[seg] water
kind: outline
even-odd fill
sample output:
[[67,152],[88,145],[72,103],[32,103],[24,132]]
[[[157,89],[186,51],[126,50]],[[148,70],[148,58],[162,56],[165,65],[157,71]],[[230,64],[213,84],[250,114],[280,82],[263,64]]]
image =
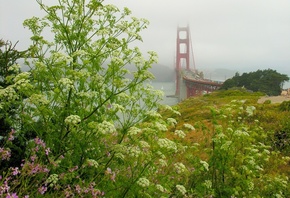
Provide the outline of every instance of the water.
[[166,96],[174,95],[175,93],[175,83],[173,82],[152,82],[151,84],[155,89],[160,90],[164,92],[164,96],[162,101],[159,103],[164,104],[171,106],[174,105],[178,103],[178,98],[168,97]]

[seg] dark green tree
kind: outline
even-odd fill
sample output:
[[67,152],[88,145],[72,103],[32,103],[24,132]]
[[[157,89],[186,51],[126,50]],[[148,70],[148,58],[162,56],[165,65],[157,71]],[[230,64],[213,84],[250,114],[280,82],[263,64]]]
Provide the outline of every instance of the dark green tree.
[[[10,86],[14,83],[10,77],[15,76],[21,72],[20,67],[17,62],[20,58],[24,58],[26,51],[20,51],[16,50],[17,41],[14,45],[11,41],[5,41],[0,38],[0,86],[2,93],[5,87],[6,88]],[[0,99],[0,146],[4,144],[6,138],[8,138],[9,134],[14,132],[11,126],[11,120],[15,119],[17,112],[18,107],[17,102],[12,102],[7,108],[1,107],[1,103],[7,101],[7,97],[3,97],[5,98]],[[23,155],[25,142],[22,141],[20,137],[14,140],[14,145],[9,145],[10,149],[13,154],[9,161],[0,161],[0,175],[2,171],[5,167],[15,166],[16,164],[20,165]]]
[[221,89],[226,90],[235,87],[243,87],[249,90],[251,90],[257,92],[257,91],[264,92],[265,94],[274,96],[280,94],[282,90],[284,82],[285,82],[289,81],[289,77],[287,75],[278,73],[276,70],[268,69],[266,70],[258,70],[254,72],[244,73],[241,75],[236,75],[232,78],[225,81]]

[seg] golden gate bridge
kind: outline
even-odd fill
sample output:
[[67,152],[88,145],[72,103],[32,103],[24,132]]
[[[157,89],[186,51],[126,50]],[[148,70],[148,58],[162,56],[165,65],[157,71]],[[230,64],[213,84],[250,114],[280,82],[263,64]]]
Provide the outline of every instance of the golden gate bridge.
[[178,97],[180,101],[187,98],[196,96],[201,95],[205,93],[209,93],[216,90],[222,86],[222,82],[217,81],[213,81],[209,79],[204,78],[203,72],[200,72],[196,69],[192,45],[189,26],[184,27],[178,27],[177,30],[176,53],[175,67],[176,77],[176,91],[174,97]]

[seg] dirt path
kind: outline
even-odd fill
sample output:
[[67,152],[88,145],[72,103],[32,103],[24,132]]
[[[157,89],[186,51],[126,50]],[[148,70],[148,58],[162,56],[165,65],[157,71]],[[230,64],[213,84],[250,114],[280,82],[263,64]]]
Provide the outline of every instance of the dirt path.
[[280,103],[284,101],[288,101],[290,100],[290,96],[263,96],[265,97],[261,97],[258,101],[258,103],[263,103],[267,100],[271,100],[271,103]]

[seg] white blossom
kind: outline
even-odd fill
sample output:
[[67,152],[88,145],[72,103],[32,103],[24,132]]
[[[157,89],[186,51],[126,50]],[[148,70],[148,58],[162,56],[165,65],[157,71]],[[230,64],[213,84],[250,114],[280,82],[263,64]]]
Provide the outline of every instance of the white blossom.
[[29,101],[34,104],[46,105],[50,103],[49,102],[45,97],[44,95],[38,94],[33,94],[29,97]]
[[71,115],[67,117],[66,116],[65,122],[66,124],[71,125],[76,125],[81,122],[81,118],[77,115]]
[[187,170],[184,164],[179,162],[177,163],[175,163],[174,166],[175,169],[178,174],[185,172]]
[[57,174],[51,174],[47,179],[45,182],[47,184],[49,184],[49,187],[53,187],[58,181],[59,179]]
[[11,66],[8,68],[8,71],[17,73],[18,72],[20,71],[20,65],[19,64],[15,64]]
[[183,195],[185,195],[187,191],[186,192],[186,188],[182,185],[176,185],[177,190]]
[[121,105],[114,103],[112,105],[112,110],[124,112],[125,110],[125,108]]
[[205,161],[200,160],[200,162],[203,166],[205,169],[206,170],[208,171],[209,169],[209,164]]
[[108,134],[112,133],[116,131],[114,124],[111,123],[107,121],[103,121],[102,123],[98,124],[98,131],[103,134]]
[[247,106],[246,111],[249,116],[253,116],[254,110],[255,110],[257,109],[253,106]]
[[140,147],[143,148],[150,148],[150,146],[146,141],[140,140],[139,143],[140,143]]
[[188,129],[191,130],[195,130],[195,128],[190,124],[186,123],[185,122],[183,126]]
[[158,129],[156,130],[163,131],[167,131],[168,130],[166,126],[165,125],[158,122],[157,122],[153,125]]
[[166,161],[166,160],[163,159],[159,159],[159,163],[161,167],[165,167],[168,166],[168,165]]
[[70,79],[66,78],[61,78],[58,82],[59,84],[64,86],[65,88],[69,89],[74,87],[73,83]]
[[158,144],[161,148],[165,148],[169,150],[177,151],[177,147],[175,143],[172,141],[166,138],[160,138],[162,139],[158,139]]
[[73,61],[73,60],[74,59],[66,54],[59,52],[55,52],[53,53],[52,54],[52,58],[55,62],[59,63],[64,62],[66,64],[68,64]]
[[141,153],[140,149],[137,147],[135,147],[131,146],[133,147],[129,147],[127,148],[128,154],[132,157],[137,157],[135,158],[139,157],[139,156]]
[[29,72],[22,72],[20,73],[16,76],[14,77],[13,81],[16,82],[17,82],[23,79],[28,79],[30,77],[31,73]]
[[156,189],[162,192],[165,192],[165,190],[163,186],[159,184],[157,184],[156,187]]
[[93,159],[87,159],[86,163],[87,163],[88,166],[98,168],[99,165],[98,162]]
[[149,111],[145,114],[149,117],[154,118],[161,118],[162,117],[157,111],[152,110],[150,111]]
[[140,129],[136,127],[131,127],[128,131],[128,135],[131,136],[137,135],[137,134],[141,132],[141,129]]
[[179,137],[181,138],[185,138],[186,136],[186,134],[181,130],[175,130],[174,134]]
[[177,121],[173,118],[167,118],[167,123],[172,126],[175,126],[177,123]]
[[12,86],[9,86],[4,89],[0,89],[0,97],[6,99],[8,101],[13,101],[18,99],[19,97],[16,92],[13,88]]
[[144,177],[142,177],[138,179],[137,184],[142,187],[148,187],[150,184],[149,180]]

